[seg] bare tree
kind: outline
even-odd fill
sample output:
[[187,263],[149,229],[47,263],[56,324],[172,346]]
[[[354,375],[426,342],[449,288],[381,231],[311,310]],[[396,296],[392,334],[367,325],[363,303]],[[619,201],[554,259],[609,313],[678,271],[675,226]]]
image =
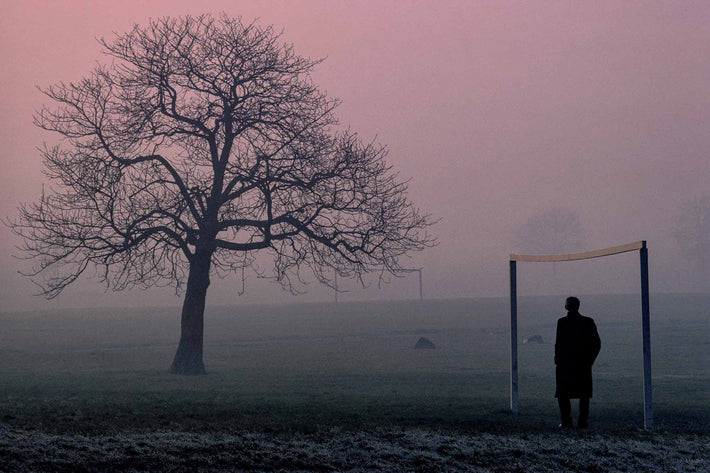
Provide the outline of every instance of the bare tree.
[[708,256],[710,252],[710,194],[706,194],[686,200],[679,205],[674,234],[682,256],[688,263],[692,272],[701,278],[707,281],[710,274],[710,260]]
[[[254,266],[256,252],[268,252],[274,271],[267,274],[289,289],[301,280],[304,270],[328,285],[334,269],[342,276],[361,275],[374,265],[396,273],[400,256],[435,244],[425,230],[432,223],[429,216],[418,211],[406,197],[407,186],[385,161],[387,149],[373,143],[362,143],[355,133],[333,131],[337,101],[328,97],[311,82],[310,71],[320,62],[299,56],[271,27],[264,28],[222,15],[218,18],[207,16],[158,19],[100,44],[111,61],[77,83],[61,83],[42,90],[56,104],[36,114],[36,125],[61,135],[61,145],[43,147],[42,156],[56,189],[43,193],[38,203],[20,207],[19,219],[8,223],[24,240],[23,251],[37,263],[28,275],[37,278],[45,296],[52,299],[87,270],[94,269],[109,288],[119,290],[139,286],[173,285],[184,293],[180,342],[170,371],[181,374],[203,374],[203,313],[211,275],[235,272]],[[48,276],[50,267],[60,269],[59,276]]]
[[575,211],[565,207],[555,207],[529,218],[524,224],[519,227],[515,233],[516,246],[523,251],[541,254],[562,253],[575,251],[581,249],[583,240],[583,228]]

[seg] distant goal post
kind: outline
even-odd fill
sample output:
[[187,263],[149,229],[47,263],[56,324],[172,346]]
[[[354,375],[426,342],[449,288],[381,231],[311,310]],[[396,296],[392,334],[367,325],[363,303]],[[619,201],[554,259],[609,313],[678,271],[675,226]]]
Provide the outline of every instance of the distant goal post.
[[[401,268],[391,273],[396,277],[401,277],[400,274],[407,273],[418,273],[419,300],[423,301],[423,268]],[[334,278],[334,300],[337,304],[340,301],[338,296],[340,292],[338,284],[338,275],[336,270]],[[384,268],[371,268],[369,272],[382,271]]]
[[639,251],[640,261],[642,312],[643,368],[644,392],[644,429],[653,429],[652,388],[651,364],[650,321],[648,263],[648,252],[646,241],[644,240],[587,252],[577,253],[534,255],[510,254],[509,262],[510,274],[511,341],[510,358],[510,400],[511,410],[514,414],[518,414],[518,364],[517,341],[517,262],[557,262],[572,261],[596,258],[635,251]]

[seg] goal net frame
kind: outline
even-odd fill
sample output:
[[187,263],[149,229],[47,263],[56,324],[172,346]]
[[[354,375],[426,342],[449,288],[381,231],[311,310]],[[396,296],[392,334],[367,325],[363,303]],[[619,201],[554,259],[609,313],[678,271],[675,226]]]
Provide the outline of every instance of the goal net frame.
[[510,407],[513,414],[517,415],[519,411],[518,400],[518,361],[517,338],[517,280],[516,271],[517,262],[557,262],[581,260],[607,256],[639,250],[640,260],[641,294],[642,304],[643,374],[644,398],[644,429],[649,430],[653,428],[651,356],[649,295],[648,260],[648,249],[645,240],[602,249],[580,253],[533,255],[510,254],[509,262],[510,272],[510,307],[511,311],[510,324]]
[[[424,300],[423,293],[423,277],[422,273],[424,268],[420,267],[421,268],[400,268],[396,271],[391,274],[395,277],[404,277],[405,274],[414,273],[418,273],[418,280],[419,300],[420,302]],[[340,291],[338,284],[338,276],[337,271],[334,276],[334,302],[337,303],[339,302],[339,293],[348,291]],[[368,272],[382,271],[382,268],[371,268]]]

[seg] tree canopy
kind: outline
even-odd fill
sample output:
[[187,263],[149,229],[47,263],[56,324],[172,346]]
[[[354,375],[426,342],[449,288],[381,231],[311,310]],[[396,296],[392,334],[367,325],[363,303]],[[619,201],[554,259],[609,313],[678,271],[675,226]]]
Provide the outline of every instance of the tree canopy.
[[263,274],[292,289],[306,271],[327,284],[336,272],[342,276],[360,275],[376,267],[396,273],[402,256],[435,244],[425,229],[433,222],[407,199],[407,185],[385,160],[388,149],[373,142],[364,142],[352,131],[338,129],[334,112],[339,102],[323,93],[311,80],[310,72],[322,61],[299,56],[271,26],[263,28],[231,17],[207,15],[157,19],[100,43],[108,60],[78,82],[60,83],[41,90],[53,103],[35,116],[37,126],[60,135],[60,144],[43,147],[42,154],[52,186],[37,203],[21,206],[19,218],[10,225],[24,240],[24,254],[37,263],[28,275],[38,278],[46,297],[55,297],[87,270],[96,270],[100,279],[115,291],[137,286],[172,285],[185,292],[181,346],[185,337],[192,339],[189,360],[173,365],[175,372],[201,372],[202,315],[210,277],[255,267],[256,252],[269,255],[273,269]]
[[99,269],[101,278],[114,289],[161,284],[184,284],[188,264],[202,242],[212,249],[213,271],[233,271],[252,265],[257,250],[265,250],[273,256],[273,277],[288,286],[305,266],[321,281],[329,280],[324,268],[336,268],[343,274],[360,273],[375,265],[396,271],[400,255],[432,244],[431,238],[421,232],[431,222],[406,199],[406,185],[384,160],[388,150],[374,143],[363,143],[355,133],[334,130],[337,101],[316,88],[309,73],[320,61],[298,56],[272,27],[262,28],[223,15],[217,18],[207,16],[158,19],[101,44],[111,63],[96,68],[87,78],[75,83],[61,83],[42,90],[57,106],[44,108],[36,117],[36,125],[65,137],[63,143],[42,150],[48,176],[58,185],[55,191],[44,193],[39,203],[23,207],[14,228],[25,238],[25,251],[39,262],[32,274],[37,275],[50,266],[61,266],[61,275],[42,279],[46,295],[53,298],[90,266]]
[[[678,207],[673,234],[679,247],[682,257],[687,261],[692,272],[706,282],[705,287],[708,287],[707,283],[710,272],[710,260],[707,249],[710,245],[710,192],[683,201]],[[700,287],[702,291],[703,285],[701,280]]]
[[583,244],[583,235],[584,231],[577,214],[574,210],[564,207],[554,207],[531,217],[522,225],[517,228],[515,234],[515,245],[522,250],[541,254],[546,253],[562,253],[580,250]]

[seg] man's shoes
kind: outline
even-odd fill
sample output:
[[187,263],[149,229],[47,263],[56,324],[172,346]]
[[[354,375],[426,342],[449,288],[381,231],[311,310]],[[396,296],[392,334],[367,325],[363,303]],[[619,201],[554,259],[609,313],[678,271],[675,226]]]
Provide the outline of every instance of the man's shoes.
[[581,429],[586,429],[588,428],[588,424],[585,420],[584,422],[580,421],[578,424],[578,428]]
[[558,428],[563,429],[573,428],[573,424],[570,422],[563,422],[559,424],[558,423]]

